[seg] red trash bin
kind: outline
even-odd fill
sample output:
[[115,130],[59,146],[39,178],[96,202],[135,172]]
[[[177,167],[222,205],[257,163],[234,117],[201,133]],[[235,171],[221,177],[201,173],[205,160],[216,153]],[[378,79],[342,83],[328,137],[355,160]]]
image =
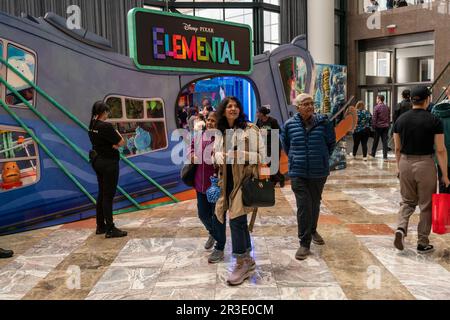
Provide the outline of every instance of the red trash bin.
[[432,229],[433,233],[439,234],[443,234],[450,233],[450,194],[433,194],[432,199]]

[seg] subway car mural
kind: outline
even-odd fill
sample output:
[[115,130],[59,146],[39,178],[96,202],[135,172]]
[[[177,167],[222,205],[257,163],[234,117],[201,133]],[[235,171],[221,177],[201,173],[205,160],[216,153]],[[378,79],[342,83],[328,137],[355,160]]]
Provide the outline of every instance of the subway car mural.
[[111,108],[110,120],[124,136],[128,143],[123,147],[119,185],[114,204],[117,213],[133,211],[191,198],[194,193],[179,180],[180,166],[171,161],[172,150],[180,141],[170,141],[171,133],[183,125],[184,114],[200,106],[206,97],[214,108],[225,95],[236,95],[243,101],[250,121],[254,120],[257,106],[270,105],[273,116],[283,123],[295,112],[290,97],[300,92],[313,92],[314,62],[307,50],[304,37],[298,37],[289,44],[281,46],[272,52],[253,57],[249,74],[227,72],[219,73],[183,70],[147,69],[140,67],[129,57],[112,52],[107,40],[85,30],[70,30],[66,28],[65,19],[49,12],[44,18],[25,17],[20,18],[0,13],[0,234],[6,234],[85,219],[95,215],[95,199],[97,195],[97,181],[87,157],[90,145],[86,129],[90,119],[91,107],[96,100],[104,100]]

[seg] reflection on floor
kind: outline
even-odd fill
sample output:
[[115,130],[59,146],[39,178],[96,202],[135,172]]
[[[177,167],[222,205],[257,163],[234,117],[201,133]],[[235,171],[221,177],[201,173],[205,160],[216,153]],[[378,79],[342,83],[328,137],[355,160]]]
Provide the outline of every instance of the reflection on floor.
[[237,299],[450,299],[450,236],[430,236],[437,250],[428,256],[418,255],[415,250],[417,215],[412,218],[406,251],[398,253],[392,245],[399,200],[399,188],[395,173],[395,163],[373,159],[367,162],[355,159],[350,161],[348,169],[331,174],[324,194],[319,230],[327,242],[324,247],[312,246],[313,255],[305,261],[298,261],[293,258],[298,247],[295,197],[289,187],[277,190],[277,207],[260,210],[252,237],[257,268],[253,276],[240,287],[228,287],[225,280],[233,264],[230,238],[227,242],[225,260],[215,266],[207,263],[208,252],[202,249],[207,236],[196,215],[196,202],[191,201],[141,212],[132,213],[116,217],[117,225],[129,231],[129,237],[120,239],[105,239],[94,234],[94,219],[57,227],[39,230],[0,238],[0,247],[7,247],[17,251],[14,259],[0,260],[0,299],[216,299],[220,300]]

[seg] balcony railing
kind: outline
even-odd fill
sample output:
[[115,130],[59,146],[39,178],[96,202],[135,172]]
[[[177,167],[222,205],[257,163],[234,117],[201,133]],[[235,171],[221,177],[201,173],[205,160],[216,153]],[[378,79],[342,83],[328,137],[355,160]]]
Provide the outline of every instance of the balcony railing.
[[[381,11],[394,10],[398,8],[397,1],[377,0],[376,3],[373,3],[369,0],[358,0],[359,7],[359,14],[366,13],[372,13],[377,11]],[[433,2],[438,2],[441,0],[406,0],[408,6],[422,6],[426,8],[432,5]],[[394,7],[388,9],[388,3],[391,2]]]

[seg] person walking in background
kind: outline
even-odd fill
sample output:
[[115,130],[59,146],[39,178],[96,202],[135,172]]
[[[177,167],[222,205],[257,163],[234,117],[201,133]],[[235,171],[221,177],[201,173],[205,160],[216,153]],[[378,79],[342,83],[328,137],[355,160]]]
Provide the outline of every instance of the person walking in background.
[[200,131],[204,130],[205,126],[206,126],[205,117],[203,114],[204,113],[199,113],[194,121],[194,131]]
[[387,0],[386,3],[386,7],[389,11],[390,10],[394,8],[394,0]]
[[[281,130],[277,120],[274,118],[269,116],[270,112],[270,109],[264,106],[263,106],[258,109],[257,114],[257,119],[258,119],[256,124],[259,129],[267,130],[267,157],[271,157],[272,153],[271,152],[271,130]],[[285,179],[284,175],[280,173],[280,168],[278,168],[278,172],[270,177],[275,186],[278,182],[282,189],[285,185]],[[281,144],[278,152],[279,160],[281,155]],[[277,162],[280,163],[280,161]]]
[[297,204],[298,236],[301,245],[295,256],[297,260],[305,260],[310,253],[311,241],[318,245],[325,245],[324,240],[317,231],[322,193],[327,179],[330,173],[329,164],[329,159],[334,150],[336,143],[335,128],[326,116],[314,113],[314,101],[311,95],[302,93],[295,100],[298,112],[295,116],[287,121],[282,132],[282,142],[289,159],[289,175],[291,179],[292,189],[295,195]]
[[372,124],[375,131],[375,136],[372,148],[371,156],[375,158],[377,150],[380,138],[381,138],[383,147],[383,159],[386,160],[388,159],[388,137],[390,122],[390,109],[384,103],[385,97],[380,94],[377,98],[377,104],[374,109]]
[[197,109],[195,107],[190,110],[190,115],[188,121],[188,127],[190,131],[193,131],[194,129],[194,125],[199,113]]
[[11,258],[14,254],[15,253],[11,250],[6,250],[2,248],[0,248],[0,259],[2,259]]
[[92,166],[97,176],[99,191],[97,200],[96,211],[97,227],[96,234],[105,234],[105,238],[126,237],[128,232],[117,229],[113,222],[113,201],[117,186],[119,177],[119,164],[120,154],[118,149],[126,143],[117,130],[115,130],[112,124],[106,121],[109,114],[109,106],[100,100],[92,106],[91,120],[89,126],[89,136],[94,153],[91,157]]
[[394,124],[401,115],[411,110],[412,108],[411,96],[411,92],[408,88],[402,92],[402,96],[403,100],[399,103],[394,111],[393,118],[393,122]]
[[178,113],[179,127],[182,128],[186,128],[187,126],[187,119],[188,115],[184,107],[180,107]]
[[[240,285],[252,274],[256,267],[255,261],[250,254],[252,247],[247,221],[247,214],[253,213],[254,208],[244,207],[242,196],[242,184],[248,178],[259,177],[258,164],[252,164],[248,160],[252,158],[260,159],[259,145],[251,146],[250,142],[257,143],[259,141],[250,141],[250,135],[259,136],[259,129],[254,125],[247,122],[241,102],[235,97],[227,97],[221,103],[217,110],[217,117],[218,129],[222,134],[221,139],[216,139],[214,149],[214,158],[219,167],[219,185],[221,189],[221,195],[216,204],[216,213],[213,221],[217,243],[216,249],[223,251],[226,239],[225,232],[225,226],[227,211],[230,221],[232,252],[236,259],[236,263],[227,281],[229,285]],[[238,130],[243,130],[243,135],[245,147],[245,151],[237,150],[226,150],[226,134],[238,134]],[[245,158],[245,164],[239,164],[238,158]],[[249,150],[258,150],[252,152]]]
[[374,12],[378,11],[379,7],[379,3],[375,0],[370,0],[370,4],[371,5],[367,6],[367,12],[372,13],[376,13]]
[[212,108],[211,102],[209,98],[203,98],[202,101],[202,108],[201,112],[204,116],[206,120],[206,118],[209,113],[209,112],[214,111],[213,106]]
[[404,250],[404,239],[407,235],[409,220],[418,205],[420,209],[420,218],[418,228],[418,240],[417,249],[418,253],[431,253],[435,248],[428,242],[432,224],[432,195],[436,192],[437,174],[433,156],[435,152],[442,174],[442,181],[446,188],[450,183],[447,170],[448,164],[447,153],[444,141],[444,131],[442,123],[438,118],[426,111],[431,94],[428,88],[424,86],[418,86],[413,88],[411,93],[413,106],[412,110],[405,113],[398,119],[394,126],[394,133],[395,149],[402,201],[398,217],[398,227],[395,233],[394,246],[399,250]]
[[[207,250],[211,249],[215,243],[213,225],[213,218],[215,210],[215,204],[209,203],[206,194],[206,192],[211,185],[210,179],[215,173],[215,169],[213,164],[208,164],[207,159],[203,159],[205,150],[208,146],[214,143],[214,139],[208,140],[204,133],[201,134],[201,154],[196,155],[195,150],[195,139],[192,140],[191,149],[191,163],[198,163],[196,169],[194,179],[194,185],[197,195],[197,206],[199,218],[205,227],[209,234],[209,237],[204,247]],[[217,120],[214,112],[212,112],[207,116],[206,126],[206,130],[211,130],[216,129]],[[223,260],[223,251],[221,257],[212,257],[214,261],[209,262],[217,262],[222,258]],[[199,159],[202,161],[195,161]]]
[[368,148],[367,144],[370,136],[370,132],[372,124],[372,116],[365,106],[364,102],[359,101],[356,105],[358,120],[357,125],[353,134],[353,154],[352,152],[353,157],[356,157],[358,150],[360,144],[361,144],[363,153],[363,160],[367,161]]

